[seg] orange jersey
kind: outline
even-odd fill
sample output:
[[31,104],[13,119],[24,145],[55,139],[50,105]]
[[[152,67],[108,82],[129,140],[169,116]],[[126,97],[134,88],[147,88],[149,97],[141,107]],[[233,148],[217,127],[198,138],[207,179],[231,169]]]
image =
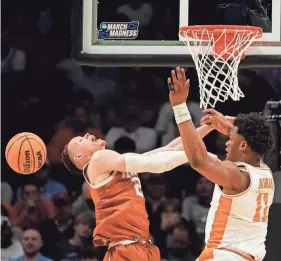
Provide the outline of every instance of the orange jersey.
[[93,234],[95,246],[99,246],[108,245],[109,242],[114,242],[122,240],[134,240],[138,237],[149,240],[150,236],[149,231],[149,222],[145,204],[145,199],[142,192],[140,181],[137,174],[133,173],[123,173],[114,171],[109,178],[100,183],[95,185],[89,184],[89,191],[92,199],[95,205],[96,223],[96,227]]

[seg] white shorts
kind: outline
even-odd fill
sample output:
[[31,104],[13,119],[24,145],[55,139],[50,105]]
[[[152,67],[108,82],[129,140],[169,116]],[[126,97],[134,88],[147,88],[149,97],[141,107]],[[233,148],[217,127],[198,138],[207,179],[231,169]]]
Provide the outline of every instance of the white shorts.
[[201,254],[196,260],[197,261],[255,261],[254,259],[248,258],[243,257],[238,254],[231,252],[227,250],[217,249],[205,249]]

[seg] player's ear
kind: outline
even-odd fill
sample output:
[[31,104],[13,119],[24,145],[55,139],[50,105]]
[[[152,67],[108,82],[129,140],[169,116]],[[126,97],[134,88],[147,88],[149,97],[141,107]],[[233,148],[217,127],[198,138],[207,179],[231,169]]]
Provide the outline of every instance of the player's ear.
[[85,156],[85,154],[79,153],[74,156],[74,160],[78,161],[84,158]]
[[242,151],[246,151],[248,147],[248,145],[246,141],[242,141],[240,145],[240,147]]

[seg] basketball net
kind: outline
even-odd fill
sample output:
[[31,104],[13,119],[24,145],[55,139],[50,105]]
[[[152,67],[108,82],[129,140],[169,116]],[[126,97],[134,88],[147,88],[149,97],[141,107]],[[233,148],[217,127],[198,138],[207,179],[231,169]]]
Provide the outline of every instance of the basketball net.
[[235,101],[236,101],[245,96],[238,85],[238,67],[241,59],[245,58],[244,52],[254,41],[254,40],[262,36],[262,29],[257,27],[243,26],[205,26],[193,26],[181,27],[180,30],[179,35],[184,37],[184,42],[192,56],[195,64],[199,80],[200,100],[200,107],[205,109],[209,106],[214,107],[217,101],[224,102],[230,97]]

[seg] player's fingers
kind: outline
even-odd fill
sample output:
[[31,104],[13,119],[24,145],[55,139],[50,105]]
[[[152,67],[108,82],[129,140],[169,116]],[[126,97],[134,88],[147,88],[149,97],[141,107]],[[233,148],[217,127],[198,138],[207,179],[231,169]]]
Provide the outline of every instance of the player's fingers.
[[169,90],[172,91],[174,91],[174,87],[171,79],[170,76],[167,81]]
[[200,121],[200,125],[203,125],[211,123],[209,119],[205,119]]
[[200,125],[202,126],[203,125],[211,125],[214,123],[212,121],[208,120],[202,120],[204,121],[200,121]]
[[178,90],[178,80],[177,79],[175,70],[172,70],[171,73],[173,83],[175,91],[176,90]]
[[229,122],[233,124],[235,121],[236,117],[230,116],[225,116],[225,117]]
[[203,122],[208,121],[209,117],[209,115],[205,115],[207,116],[202,117],[200,121],[201,122]]
[[203,113],[208,114],[215,114],[218,112],[216,110],[209,108],[211,109],[207,109],[203,110]]
[[202,118],[200,121],[200,125],[202,122],[202,126],[204,124],[212,123],[214,118],[215,117],[210,114],[208,114],[203,117]]
[[190,86],[190,80],[189,79],[185,81],[184,89],[185,88],[187,90],[189,90]]
[[203,125],[207,123],[209,121],[206,119],[201,119],[200,121],[200,125]]
[[185,81],[186,81],[186,76],[184,68],[181,68],[182,79]]
[[208,118],[205,123],[205,124],[209,126],[213,125],[213,116],[208,116]]
[[179,85],[179,89],[180,87],[181,89],[185,87],[183,86],[182,81],[182,76],[181,72],[180,67],[177,67],[176,69],[176,73]]

